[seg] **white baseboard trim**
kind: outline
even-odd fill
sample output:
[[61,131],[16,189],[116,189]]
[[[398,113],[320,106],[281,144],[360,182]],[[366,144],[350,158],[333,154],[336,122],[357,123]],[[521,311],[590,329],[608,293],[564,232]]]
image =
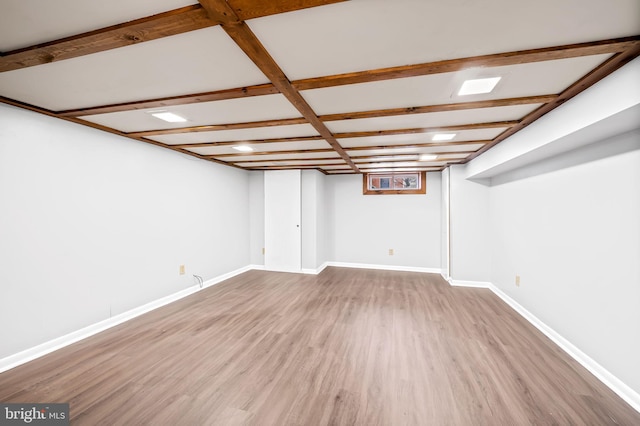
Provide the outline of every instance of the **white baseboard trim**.
[[323,271],[328,265],[329,267],[329,262],[325,262],[317,268],[315,269],[302,269],[302,273],[305,274],[313,275],[317,275]]
[[109,318],[87,326],[78,330],[43,343],[4,358],[0,359],[0,373],[6,371],[55,351],[125,322],[146,313],[193,294],[203,289],[214,285],[252,269],[253,264],[213,278],[204,282],[202,289],[197,284],[180,291],[145,304]]
[[640,412],[640,394],[631,388],[586,354],[554,330],[493,284],[489,283],[489,289],[551,340],[613,391],[637,411]]
[[264,265],[252,264],[247,267],[251,270],[265,270],[265,266]]
[[327,266],[348,268],[371,269],[382,270],[411,272],[432,273],[441,274],[442,270],[441,268],[428,268],[420,267],[402,266],[388,265],[366,264],[356,263],[334,262],[327,262]]
[[482,288],[489,288],[492,284],[488,282],[476,281],[455,280],[450,277],[447,280],[451,286],[458,287]]

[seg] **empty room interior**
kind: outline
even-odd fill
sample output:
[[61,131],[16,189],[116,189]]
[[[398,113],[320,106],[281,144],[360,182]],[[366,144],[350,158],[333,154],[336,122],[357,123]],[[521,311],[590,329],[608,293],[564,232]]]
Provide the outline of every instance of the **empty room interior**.
[[0,409],[0,425],[44,404],[66,404],[70,424],[265,425],[640,425],[640,3],[636,0],[447,1],[421,0],[113,0],[109,2],[6,0],[0,2]]

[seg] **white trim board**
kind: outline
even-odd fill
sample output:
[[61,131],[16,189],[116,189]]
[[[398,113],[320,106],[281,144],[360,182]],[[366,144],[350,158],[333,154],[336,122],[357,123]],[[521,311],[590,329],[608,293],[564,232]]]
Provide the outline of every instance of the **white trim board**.
[[486,288],[489,289],[491,285],[489,282],[473,281],[455,280],[450,277],[447,280],[451,286],[458,287],[482,288]]
[[455,286],[477,288],[487,288],[491,291],[563,350],[570,356],[579,363],[632,407],[640,413],[640,394],[627,385],[553,329],[546,324],[493,284],[488,282],[464,281],[449,279],[450,286]]
[[314,275],[318,275],[320,273],[328,266],[329,266],[329,262],[325,262],[317,268],[315,269],[307,269],[303,268],[301,272],[304,274]]
[[334,262],[327,262],[327,266],[348,268],[369,269],[383,270],[412,272],[431,273],[442,274],[442,268],[430,268],[420,267],[402,266],[388,265],[366,264],[356,263]]
[[197,284],[172,294],[132,309],[107,319],[98,322],[75,331],[6,357],[0,360],[0,373],[8,370],[38,358],[89,337],[156,309],[178,300],[252,269],[258,269],[259,265],[250,265],[213,278],[204,282],[202,288]]

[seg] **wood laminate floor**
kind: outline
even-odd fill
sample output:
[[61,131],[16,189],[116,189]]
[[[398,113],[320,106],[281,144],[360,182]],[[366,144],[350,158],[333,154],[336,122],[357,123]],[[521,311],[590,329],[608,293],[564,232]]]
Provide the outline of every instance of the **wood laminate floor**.
[[439,275],[415,273],[329,268],[317,276],[251,271],[0,375],[0,402],[69,402],[72,424],[85,425],[401,425],[640,425],[640,415],[488,290],[450,287]]

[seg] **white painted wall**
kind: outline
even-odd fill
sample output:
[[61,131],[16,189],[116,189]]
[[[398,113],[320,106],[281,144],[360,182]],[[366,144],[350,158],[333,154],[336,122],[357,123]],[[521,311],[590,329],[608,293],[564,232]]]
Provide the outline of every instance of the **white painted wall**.
[[308,270],[315,270],[317,267],[317,228],[318,206],[318,195],[317,182],[320,178],[321,173],[315,170],[301,170],[301,195],[302,251],[302,268]]
[[450,275],[453,280],[483,282],[489,281],[490,275],[490,258],[489,243],[491,236],[489,229],[489,188],[486,184],[466,180],[465,165],[453,165],[449,167],[450,171]]
[[441,235],[440,239],[441,247],[441,268],[443,276],[447,279],[450,277],[449,266],[449,242],[450,234],[449,236],[450,224],[450,202],[449,198],[450,190],[450,168],[446,168],[441,173],[441,208],[442,212],[441,217]]
[[316,271],[325,263],[331,260],[329,256],[329,237],[330,231],[328,222],[329,212],[327,206],[327,194],[325,182],[326,176],[317,170],[302,170],[302,192],[301,196],[302,210],[302,268],[310,272]]
[[316,268],[320,267],[324,264],[332,259],[331,252],[331,227],[334,226],[330,222],[330,213],[332,210],[332,204],[330,204],[326,181],[327,177],[319,172],[316,181],[317,207],[316,228]]
[[[490,207],[493,255],[491,281],[528,310],[633,389],[640,393],[640,268],[640,131],[634,131],[528,167],[517,172],[495,177],[490,193]],[[521,286],[515,287],[515,274],[521,275]]]
[[261,250],[265,247],[264,238],[264,230],[265,226],[264,211],[264,171],[252,171],[249,175],[249,203],[250,209],[249,213],[250,221],[250,261],[252,265],[264,265],[264,256]]
[[[16,108],[0,105],[0,325],[0,359],[194,285],[193,273],[207,279],[247,266],[249,262],[249,185],[248,172],[217,165],[156,147]],[[186,275],[179,276],[180,264],[186,265]]]
[[[339,262],[440,269],[441,200],[441,173],[427,173],[427,195],[362,195],[362,175],[326,176],[332,198],[333,261]],[[388,254],[389,249],[394,249],[394,256]]]

